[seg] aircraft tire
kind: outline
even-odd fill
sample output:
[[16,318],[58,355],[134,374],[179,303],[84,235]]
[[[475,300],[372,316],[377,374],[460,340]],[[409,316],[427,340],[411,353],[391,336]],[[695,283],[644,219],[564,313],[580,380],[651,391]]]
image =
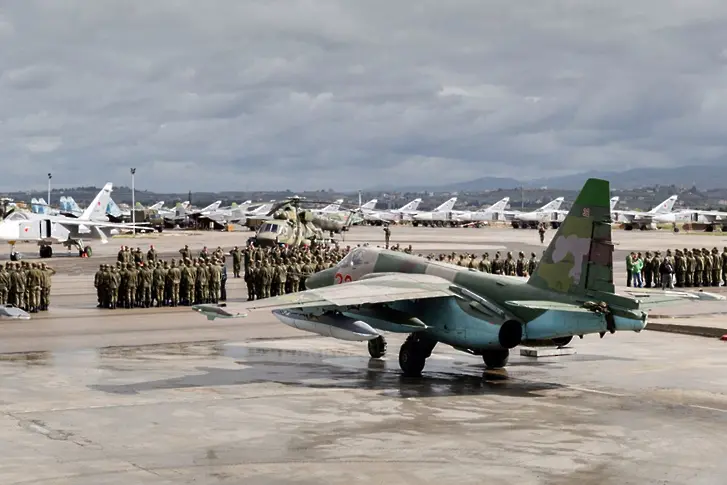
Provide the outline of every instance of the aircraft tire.
[[401,345],[399,356],[399,361],[400,367],[405,376],[410,377],[417,377],[421,375],[426,362],[426,358],[415,342],[408,341]]
[[86,255],[86,257],[91,257],[93,252],[91,247],[89,246],[85,246],[82,252],[82,253]]
[[495,369],[502,368],[506,366],[509,358],[509,350],[491,350],[483,352],[482,358],[485,364],[488,369]]
[[386,354],[387,343],[383,336],[380,336],[368,341],[368,350],[371,358],[377,359],[382,357]]

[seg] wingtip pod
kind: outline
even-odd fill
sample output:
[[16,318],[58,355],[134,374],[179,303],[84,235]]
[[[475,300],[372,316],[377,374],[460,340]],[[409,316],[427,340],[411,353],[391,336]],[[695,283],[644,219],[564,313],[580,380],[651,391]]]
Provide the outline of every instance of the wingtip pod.
[[243,318],[248,315],[245,313],[233,313],[226,311],[224,307],[219,305],[211,304],[201,304],[199,305],[193,305],[192,310],[205,315],[207,319],[211,321],[217,318]]
[[701,290],[695,293],[697,299],[707,301],[723,301],[727,300],[727,296],[720,294],[705,292]]

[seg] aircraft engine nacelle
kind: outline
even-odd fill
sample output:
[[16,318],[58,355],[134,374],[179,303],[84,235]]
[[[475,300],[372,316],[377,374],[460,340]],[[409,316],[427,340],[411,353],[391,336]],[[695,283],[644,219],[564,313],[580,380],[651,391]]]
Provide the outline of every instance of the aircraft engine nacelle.
[[522,343],[523,328],[522,323],[515,320],[508,320],[501,325],[498,336],[500,346],[506,349],[511,349]]
[[301,310],[273,310],[272,313],[281,322],[294,328],[324,336],[349,341],[367,341],[378,337],[379,333],[373,328],[365,322],[341,315],[330,312],[319,314],[307,313]]

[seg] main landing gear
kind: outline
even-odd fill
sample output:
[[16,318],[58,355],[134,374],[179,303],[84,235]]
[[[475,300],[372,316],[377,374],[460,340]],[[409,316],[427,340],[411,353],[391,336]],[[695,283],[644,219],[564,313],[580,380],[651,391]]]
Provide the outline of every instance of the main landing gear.
[[482,357],[485,364],[488,369],[497,369],[505,367],[508,361],[509,357],[509,350],[489,350],[482,353]]
[[425,364],[427,358],[431,356],[432,351],[436,345],[436,341],[420,333],[412,333],[401,346],[399,354],[399,361],[400,367],[405,376],[415,377],[420,376]]
[[387,343],[383,336],[380,336],[368,341],[368,350],[371,358],[377,359],[382,357],[385,355],[387,347]]

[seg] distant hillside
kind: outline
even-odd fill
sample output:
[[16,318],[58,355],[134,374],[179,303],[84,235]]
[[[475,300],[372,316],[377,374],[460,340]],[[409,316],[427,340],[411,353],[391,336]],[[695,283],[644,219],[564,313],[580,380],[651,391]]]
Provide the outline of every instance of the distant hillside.
[[674,168],[643,168],[624,171],[590,171],[572,175],[519,181],[511,178],[485,177],[470,181],[440,186],[428,187],[424,189],[436,192],[474,192],[490,190],[501,188],[514,188],[523,185],[530,188],[543,187],[554,189],[577,190],[581,188],[586,179],[592,177],[601,178],[611,181],[611,189],[632,189],[642,187],[652,187],[656,185],[690,187],[694,186],[702,190],[707,190],[727,187],[727,163],[722,166],[690,166]]

